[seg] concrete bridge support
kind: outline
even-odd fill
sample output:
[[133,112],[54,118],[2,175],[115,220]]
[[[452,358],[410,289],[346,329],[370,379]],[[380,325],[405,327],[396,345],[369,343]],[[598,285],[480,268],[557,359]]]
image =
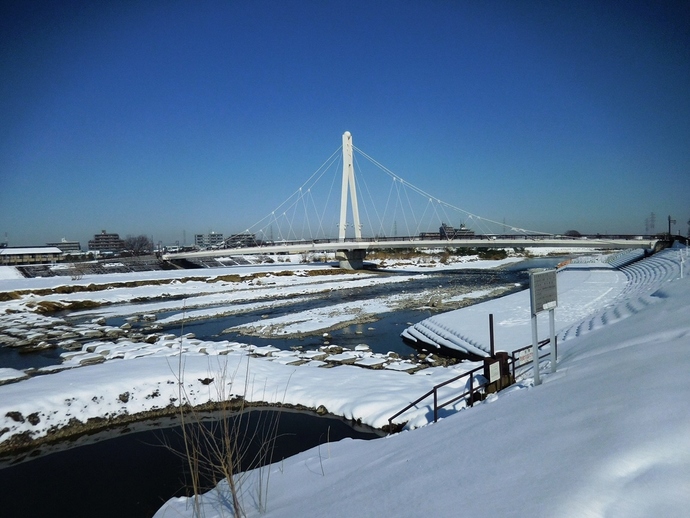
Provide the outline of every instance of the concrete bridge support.
[[366,249],[355,249],[353,250],[340,250],[336,251],[336,258],[339,262],[339,266],[341,269],[352,270],[358,270],[363,268],[364,260],[366,256]]

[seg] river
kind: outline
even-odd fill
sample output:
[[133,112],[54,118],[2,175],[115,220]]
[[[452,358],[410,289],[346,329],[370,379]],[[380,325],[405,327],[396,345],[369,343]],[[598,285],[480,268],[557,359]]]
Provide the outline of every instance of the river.
[[[179,429],[168,423],[154,421],[135,426],[119,427],[97,435],[82,438],[47,449],[43,448],[26,455],[16,456],[0,464],[0,508],[6,516],[151,516],[168,498],[186,494],[188,469],[179,454],[183,449]],[[562,258],[527,261],[492,270],[460,270],[420,274],[399,288],[412,292],[466,292],[504,286],[508,291],[523,289],[528,284],[527,268],[554,267]],[[345,437],[372,438],[379,436],[373,431],[353,428],[341,419],[327,419],[301,412],[282,411],[280,415],[274,461],[318,445]],[[415,351],[403,343],[399,335],[405,327],[438,311],[449,310],[443,303],[437,308],[407,308],[385,314],[375,322],[351,325],[331,332],[327,339],[332,343],[351,348],[365,342],[375,353],[393,351],[405,356]],[[185,326],[185,332],[192,332],[202,340],[233,340],[261,345],[271,344],[282,349],[297,347],[308,349],[322,346],[325,339],[322,335],[288,339],[249,337],[223,332],[229,327],[259,318],[267,313],[264,309],[260,315],[250,312],[234,316],[198,321]],[[310,300],[271,309],[271,315],[301,311],[315,305],[372,299],[390,292],[390,286],[370,286],[315,296]],[[3,347],[0,351],[0,366],[27,368],[60,363],[60,350],[56,349],[23,355]],[[257,423],[245,426],[261,427],[258,416],[271,414],[252,413]],[[112,318],[109,325],[117,325],[125,319]],[[180,331],[176,327],[164,331]]]
[[[235,304],[236,314],[185,323],[183,332],[192,333],[200,340],[228,340],[261,346],[272,345],[285,351],[292,348],[315,349],[328,343],[350,348],[363,344],[368,345],[373,352],[385,354],[391,351],[403,356],[414,354],[414,350],[402,342],[399,335],[406,327],[436,313],[459,308],[458,302],[447,302],[451,296],[481,290],[503,288],[502,295],[528,287],[528,269],[535,268],[552,267],[562,261],[564,257],[546,257],[526,260],[495,269],[465,269],[418,273],[404,272],[414,278],[401,284],[387,285],[375,284],[352,289],[331,291],[310,296],[306,301],[302,297],[297,301],[279,305],[268,309],[242,311],[242,304]],[[355,323],[330,331],[327,337],[320,333],[299,337],[286,338],[242,335],[236,332],[224,332],[229,328],[250,322],[297,313],[316,307],[344,303],[356,303],[362,300],[371,300],[388,295],[396,289],[406,293],[423,295],[420,303],[378,315],[375,322]],[[38,368],[60,364],[62,351],[59,347],[26,354],[12,348],[0,347],[0,367],[10,367],[16,369]],[[74,324],[89,321],[92,317],[75,318],[68,311],[59,315]],[[107,325],[118,327],[126,322],[127,316],[107,318]],[[161,331],[179,335],[182,330],[180,324],[164,327]],[[157,313],[157,318],[161,320],[175,312]],[[427,303],[432,297],[438,300],[436,307],[432,307]],[[472,304],[492,297],[488,295],[482,298],[473,299]],[[136,313],[136,303],[130,307]]]
[[[183,455],[184,445],[180,426],[171,426],[176,420],[156,420],[136,425],[123,426],[55,446],[49,446],[9,459],[0,459],[0,508],[2,516],[12,517],[31,516],[122,518],[149,518],[171,497],[189,495],[189,466]],[[379,432],[332,417],[322,417],[309,413],[286,410],[256,410],[243,414],[241,420],[231,418],[235,430],[253,430],[239,447],[245,458],[239,470],[258,466],[253,460],[261,456],[261,447],[274,440],[272,460],[276,462],[310,448],[321,445],[323,455],[327,457],[327,444],[348,437],[356,439],[373,439],[381,436]],[[202,486],[207,490],[215,485],[206,478]]]

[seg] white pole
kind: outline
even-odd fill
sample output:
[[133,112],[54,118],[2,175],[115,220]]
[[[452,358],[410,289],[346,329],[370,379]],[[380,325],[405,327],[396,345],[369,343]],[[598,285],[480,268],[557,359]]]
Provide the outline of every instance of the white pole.
[[683,279],[684,275],[683,269],[684,263],[683,255],[681,250],[679,250],[680,269],[680,278]]
[[539,366],[538,334],[537,329],[537,315],[532,315],[531,319],[532,329],[533,351],[533,361],[534,383],[535,386],[540,385]]
[[557,353],[557,347],[555,333],[555,310],[551,309],[549,312],[550,341],[551,347],[551,355],[550,353],[551,361],[551,373],[556,373]]

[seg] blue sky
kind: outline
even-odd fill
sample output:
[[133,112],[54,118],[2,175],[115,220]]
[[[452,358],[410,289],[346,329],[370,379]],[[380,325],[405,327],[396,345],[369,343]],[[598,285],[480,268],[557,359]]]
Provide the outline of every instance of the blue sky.
[[686,2],[503,1],[405,1],[398,2],[258,1],[238,2],[19,2],[0,11],[0,242],[6,234],[11,246],[38,245],[64,237],[83,242],[102,229],[124,235],[146,234],[163,243],[191,242],[194,233],[241,231],[274,209],[340,146],[343,131],[352,132],[355,145],[410,182],[464,210],[516,226],[549,232],[645,232],[645,219],[656,213],[656,231],[666,230],[668,214],[679,221],[675,228],[685,234],[690,216],[690,8]]

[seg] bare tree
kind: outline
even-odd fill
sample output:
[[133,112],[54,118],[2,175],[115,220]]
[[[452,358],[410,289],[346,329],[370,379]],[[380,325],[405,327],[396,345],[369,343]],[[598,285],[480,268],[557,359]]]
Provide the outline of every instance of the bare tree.
[[151,253],[153,249],[153,244],[150,238],[145,235],[133,236],[128,235],[124,241],[124,245],[125,249],[131,251],[132,255],[136,256]]

